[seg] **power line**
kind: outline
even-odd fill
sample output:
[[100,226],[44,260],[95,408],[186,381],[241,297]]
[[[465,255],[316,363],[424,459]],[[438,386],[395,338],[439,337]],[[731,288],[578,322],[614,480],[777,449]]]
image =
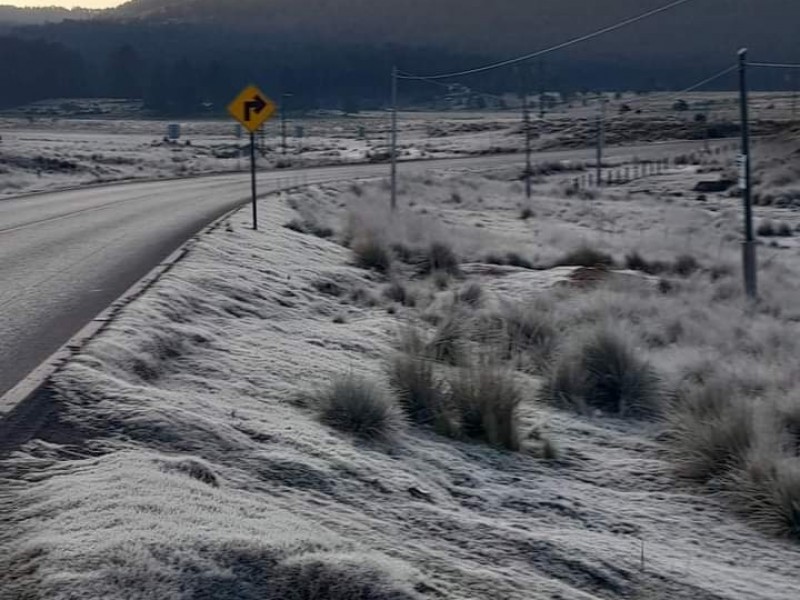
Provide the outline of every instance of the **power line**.
[[542,50],[514,58],[463,71],[425,76],[419,76],[403,72],[397,76],[402,79],[425,79],[429,80],[450,78],[463,76],[492,70],[537,58],[604,35],[681,6],[695,0],[677,0],[664,6],[624,20],[615,24]]
[[749,67],[770,68],[787,69],[800,69],[800,64],[780,63],[774,63],[752,62],[748,62],[747,65]]
[[[669,102],[673,100],[677,100],[684,94],[694,91],[711,83],[738,69],[738,65],[732,65],[682,90],[673,93],[665,97],[641,99],[623,103],[629,105],[637,105],[642,103],[651,104]],[[613,116],[606,116],[605,120],[611,120]]]

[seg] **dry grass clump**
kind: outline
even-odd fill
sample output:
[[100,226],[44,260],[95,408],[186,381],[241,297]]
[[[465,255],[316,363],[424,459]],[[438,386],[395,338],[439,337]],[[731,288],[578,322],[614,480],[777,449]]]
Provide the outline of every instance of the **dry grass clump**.
[[518,407],[522,399],[520,390],[510,372],[490,363],[483,362],[459,369],[449,378],[450,396],[452,404],[460,416],[462,434],[467,437],[484,441],[491,445],[517,451],[520,446],[518,426]]
[[778,536],[800,538],[800,402],[785,401],[781,403],[745,396],[741,386],[718,374],[706,380],[685,382],[668,411],[667,427],[676,473],[681,477],[704,483],[713,482],[714,486],[730,504],[733,509],[765,533]]
[[659,260],[647,260],[638,252],[634,251],[626,255],[625,260],[625,265],[627,269],[641,272],[651,275],[658,275],[670,272],[681,277],[687,277],[697,272],[700,268],[700,264],[695,257],[689,254],[681,254],[671,263]]
[[319,407],[322,421],[336,429],[370,439],[388,438],[402,428],[403,422],[402,415],[390,396],[377,384],[351,374],[337,377],[319,397]]
[[660,411],[660,399],[658,379],[652,366],[638,357],[631,346],[622,337],[609,331],[601,330],[588,338],[573,351],[563,354],[554,366],[545,381],[541,391],[542,399],[560,408],[568,408],[586,413],[594,409],[623,417],[652,417]]
[[477,282],[472,282],[461,289],[458,296],[459,301],[471,307],[476,308],[480,306],[484,295],[483,287]]
[[537,267],[529,260],[517,252],[509,251],[504,254],[499,254],[492,252],[486,255],[484,259],[484,263],[504,266],[510,266],[532,270]]
[[586,245],[584,245],[575,250],[568,252],[558,259],[554,266],[574,266],[583,267],[614,268],[615,262],[611,255]]
[[416,306],[417,298],[401,281],[395,279],[387,286],[383,289],[383,295],[390,300],[397,302],[405,306],[412,307]]
[[676,258],[672,268],[674,273],[683,277],[687,277],[693,274],[699,270],[700,266],[697,260],[694,256],[687,254],[681,254]]
[[725,496],[735,510],[767,535],[800,539],[800,461],[799,457],[781,456],[776,454],[752,452],[743,466],[732,474],[725,482]]
[[634,252],[627,254],[625,258],[625,265],[627,269],[641,272],[652,275],[657,275],[669,270],[669,265],[662,261],[651,261],[644,258],[638,252],[634,251]]
[[765,220],[760,223],[757,229],[757,234],[762,237],[791,237],[793,234],[791,226],[785,222],[776,223],[770,220]]
[[390,270],[392,262],[392,255],[387,245],[375,236],[371,235],[367,235],[353,241],[352,248],[355,258],[355,263],[358,267],[383,273],[387,273]]
[[502,353],[503,357],[512,361],[521,369],[539,373],[546,370],[558,345],[558,332],[548,311],[534,305],[506,304],[496,320],[502,325]]
[[431,355],[433,344],[426,344],[414,330],[404,335],[401,351],[390,359],[387,366],[390,385],[404,411],[414,422],[432,427],[439,434],[458,439],[462,437],[484,441],[488,444],[513,450],[519,449],[517,409],[522,397],[511,372],[487,361],[468,361],[463,357],[463,367],[451,369]]
[[321,224],[315,220],[310,218],[294,218],[283,226],[286,228],[300,233],[313,235],[325,239],[332,238],[335,234],[333,229],[325,225]]
[[387,368],[390,387],[397,397],[401,406],[410,419],[419,424],[431,426],[437,433],[450,437],[458,437],[458,424],[442,382],[435,372],[434,363],[414,350],[410,352],[400,352],[390,359]]
[[463,317],[460,315],[451,315],[440,323],[428,347],[428,355],[434,360],[448,365],[455,366],[462,364],[465,359],[467,352]]
[[696,384],[684,384],[667,412],[667,426],[670,439],[675,450],[673,457],[677,474],[682,477],[702,482],[706,482],[742,464],[755,442],[755,414],[752,404],[744,400],[730,382],[718,379]]
[[376,562],[373,558],[365,555],[351,555],[347,554],[318,552],[305,554],[282,561],[275,569],[275,574],[270,581],[269,590],[263,598],[270,600],[416,600],[420,598],[410,585],[392,572],[391,568]]
[[438,241],[431,243],[419,264],[418,269],[421,274],[427,274],[439,272],[446,273],[453,276],[459,276],[461,272],[460,265],[460,260],[450,245],[444,242]]

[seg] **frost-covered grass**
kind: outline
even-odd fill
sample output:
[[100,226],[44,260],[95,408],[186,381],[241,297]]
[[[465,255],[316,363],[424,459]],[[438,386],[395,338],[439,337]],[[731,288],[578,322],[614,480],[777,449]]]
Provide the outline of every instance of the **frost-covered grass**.
[[[402,180],[401,210],[393,219],[379,207],[387,200],[383,182],[317,187],[266,203],[262,230],[250,231],[244,212],[199,242],[186,260],[132,305],[52,382],[57,415],[35,440],[2,462],[1,590],[12,598],[298,598],[451,599],[610,598],[795,600],[800,546],[770,536],[792,534],[797,481],[798,295],[796,249],[761,249],[763,300],[750,308],[739,290],[738,200],[714,196],[706,204],[673,194],[700,176],[688,169],[613,189],[590,201],[552,195],[563,173],[537,184],[533,218],[519,220],[522,189],[505,176],[439,174]],[[661,422],[626,418],[618,404],[589,415],[536,402],[544,377],[597,329],[614,331],[624,343],[612,367],[596,368],[604,394],[626,377],[625,365],[650,365],[660,380]],[[319,415],[318,392],[347,373],[388,387],[390,401],[408,416],[406,426],[378,445],[330,426]],[[630,253],[671,264],[683,253],[696,257],[700,268],[685,276],[601,269],[601,280],[584,280],[582,267],[545,268],[584,243],[621,261]],[[353,265],[353,251],[344,246],[354,215],[387,243],[395,258],[390,278]],[[433,241],[446,242],[458,258],[459,273],[444,283],[401,259],[393,245],[427,249]],[[716,424],[741,402],[759,412],[752,444],[742,444],[735,422],[728,437]],[[337,234],[326,239],[282,227],[300,214],[291,206],[302,206]],[[483,257],[515,251],[540,269],[486,263]],[[431,356],[437,336],[454,341],[462,354],[457,362]],[[719,379],[732,389],[703,402],[701,391]],[[382,291],[397,283],[414,302]],[[442,413],[458,425],[450,430],[436,426]],[[410,326],[419,337],[398,346]],[[500,363],[482,371],[486,353]]]

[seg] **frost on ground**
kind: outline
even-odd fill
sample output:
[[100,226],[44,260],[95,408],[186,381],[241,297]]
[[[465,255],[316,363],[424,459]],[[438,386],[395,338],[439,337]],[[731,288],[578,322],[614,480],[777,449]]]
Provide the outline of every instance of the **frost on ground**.
[[[685,191],[704,176],[689,167],[607,190],[597,199],[574,196],[557,176],[540,180],[531,206],[522,201],[522,186],[501,170],[488,176],[437,174],[402,181],[400,214],[387,213],[385,181],[332,186],[264,200],[261,232],[252,232],[246,211],[198,242],[187,259],[137,302],[56,377],[52,387],[58,414],[40,436],[3,462],[0,598],[295,599],[588,599],[592,598],[794,600],[800,583],[797,543],[763,534],[756,524],[733,514],[722,482],[703,486],[678,478],[661,422],[555,408],[542,401],[542,382],[552,365],[600,326],[612,328],[636,347],[636,357],[654,364],[663,386],[703,372],[729,378],[753,400],[798,393],[797,248],[761,248],[764,303],[755,312],[745,310],[738,279],[738,200],[719,195],[701,202]],[[444,436],[409,419],[386,437],[367,438],[338,430],[319,417],[317,402],[333,380],[351,375],[387,386],[386,363],[411,324],[439,349],[473,348],[478,337],[447,333],[505,315],[509,322],[531,310],[553,327],[552,349],[528,332],[543,354],[513,364],[522,400],[519,410],[520,451]],[[589,249],[624,264],[633,251],[641,258],[618,272],[577,266]],[[353,251],[365,252],[364,240],[389,253],[385,269],[357,268]],[[447,360],[441,369],[459,369],[458,353]]]
[[[204,119],[181,122],[182,138],[175,142],[164,141],[169,121],[147,118],[141,107],[128,101],[59,99],[39,103],[0,115],[0,197],[124,180],[181,177],[239,170],[246,166],[249,139],[236,135],[234,124],[229,119]],[[375,111],[344,115],[337,111],[296,112],[289,107],[286,150],[282,146],[279,118],[270,122],[258,139],[259,161],[264,168],[277,168],[388,161],[389,122],[386,112]],[[525,144],[518,100],[512,95],[505,109],[468,110],[458,104],[449,109],[401,111],[398,152],[401,160],[444,158],[522,152]],[[644,96],[617,94],[608,108],[607,139],[610,144],[628,144],[678,139],[724,138],[736,135],[738,113],[735,95],[728,93],[695,93],[684,97],[688,110],[675,111],[673,93]],[[535,119],[531,127],[534,150],[594,146],[599,99],[570,97],[548,109],[545,119]],[[794,117],[792,97],[773,93],[756,93],[751,99],[754,136],[773,133]]]

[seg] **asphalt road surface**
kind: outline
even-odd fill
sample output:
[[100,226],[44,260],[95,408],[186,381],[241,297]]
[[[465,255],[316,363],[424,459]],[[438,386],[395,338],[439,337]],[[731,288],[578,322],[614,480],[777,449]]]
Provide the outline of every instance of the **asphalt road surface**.
[[[205,225],[248,199],[250,175],[243,173],[173,181],[129,183],[0,200],[0,396],[8,391],[132,285]],[[268,172],[259,175],[260,193],[268,192],[291,179],[305,183],[383,176],[388,173],[388,165],[360,165]],[[465,169],[522,164],[520,156],[495,156],[487,157],[407,163],[400,163],[400,173],[448,168]],[[644,159],[670,155],[697,146],[692,143],[680,142],[607,149],[607,157],[637,156]],[[593,149],[538,153],[535,160],[586,159],[593,157]]]

